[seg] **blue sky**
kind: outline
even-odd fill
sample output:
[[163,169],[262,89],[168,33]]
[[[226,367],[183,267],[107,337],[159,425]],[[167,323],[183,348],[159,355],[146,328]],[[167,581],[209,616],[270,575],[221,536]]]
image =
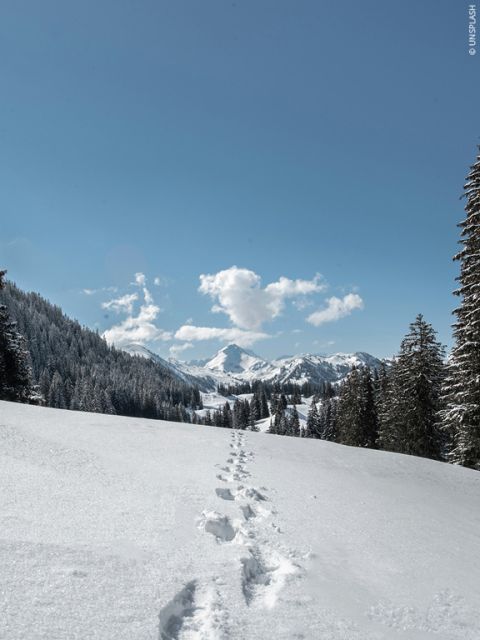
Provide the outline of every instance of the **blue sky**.
[[462,186],[480,139],[480,54],[468,56],[468,3],[437,0],[415,2],[289,0],[181,1],[21,2],[5,0],[0,10],[0,131],[1,209],[0,260],[20,287],[38,291],[83,323],[120,338],[137,336],[162,355],[205,356],[235,336],[265,357],[297,352],[367,351],[380,356],[392,355],[418,311],[436,327],[443,342],[449,343],[455,267],[451,260],[458,238],[456,223],[463,217]]

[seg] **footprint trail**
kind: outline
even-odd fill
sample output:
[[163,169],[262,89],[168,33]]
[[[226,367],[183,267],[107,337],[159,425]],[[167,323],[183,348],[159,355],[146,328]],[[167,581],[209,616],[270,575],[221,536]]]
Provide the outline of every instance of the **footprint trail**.
[[[215,497],[219,503],[218,510],[205,508],[197,521],[197,528],[211,536],[219,545],[235,545],[235,554],[232,548],[232,571],[238,571],[238,582],[247,610],[253,607],[271,610],[276,607],[283,591],[291,580],[300,577],[305,571],[295,560],[299,554],[292,549],[283,549],[281,542],[281,529],[272,519],[277,513],[271,505],[267,488],[246,484],[252,476],[247,466],[254,458],[253,451],[246,451],[246,437],[244,432],[234,430],[231,435],[227,460],[215,477],[225,485],[215,488]],[[228,637],[227,625],[228,611],[221,597],[218,586],[219,577],[214,577],[206,584],[196,579],[188,582],[160,612],[159,640],[221,640]],[[238,503],[238,519],[231,516],[233,503]],[[229,502],[230,506],[226,514],[221,512],[222,503],[225,508]],[[239,562],[238,547],[244,550]]]

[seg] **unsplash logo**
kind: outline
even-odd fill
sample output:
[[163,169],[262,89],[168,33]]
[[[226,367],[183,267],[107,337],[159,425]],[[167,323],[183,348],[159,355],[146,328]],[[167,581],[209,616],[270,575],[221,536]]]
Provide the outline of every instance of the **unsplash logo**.
[[468,39],[469,55],[473,57],[476,53],[476,5],[471,3],[468,7]]

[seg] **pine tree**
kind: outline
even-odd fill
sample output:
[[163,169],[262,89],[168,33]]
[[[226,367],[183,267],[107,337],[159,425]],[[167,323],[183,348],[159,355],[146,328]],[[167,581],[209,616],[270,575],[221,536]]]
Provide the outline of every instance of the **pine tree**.
[[270,420],[269,428],[268,429],[268,433],[273,434],[277,434],[277,426],[273,417],[271,417]]
[[296,385],[295,388],[291,398],[291,404],[295,405],[300,404],[301,404],[302,401],[301,394],[299,389]]
[[55,371],[54,375],[51,382],[48,393],[48,405],[52,407],[61,408],[66,408],[66,404],[64,395],[63,390],[63,381],[58,371]]
[[446,406],[440,413],[443,430],[451,440],[450,460],[455,463],[474,468],[480,469],[480,153],[469,174],[464,188],[467,201],[465,209],[466,217],[460,224],[462,249],[453,259],[460,262],[459,288],[454,292],[460,299],[460,305],[455,311],[454,337],[455,343],[448,366],[448,371],[444,386],[443,397]]
[[379,370],[375,370],[374,390],[375,394],[375,403],[377,407],[377,411],[380,421],[382,414],[386,411],[389,380],[388,370],[385,362],[382,362],[380,366]]
[[441,457],[441,437],[437,422],[437,416],[440,406],[440,393],[445,369],[443,361],[444,357],[444,348],[436,339],[436,334],[431,325],[425,322],[422,315],[418,315],[416,319],[410,326],[410,331],[402,341],[400,351],[392,367],[384,410],[381,416],[378,441],[379,448],[403,453],[437,459]]
[[[31,370],[29,362],[29,356],[23,336],[18,332],[16,323],[11,320],[5,305],[0,305],[0,399],[22,402],[28,401],[32,395],[31,380]],[[0,289],[4,288],[4,277],[7,271],[0,271]]]
[[365,413],[364,407],[365,401],[363,392],[362,377],[361,371],[354,367],[341,386],[339,393],[337,412],[337,439],[340,443],[352,446],[367,446],[364,421]]
[[288,424],[287,419],[284,412],[280,414],[280,415],[276,429],[276,433],[279,435],[287,435],[288,431]]
[[318,437],[321,439],[331,441],[336,441],[337,437],[336,422],[336,402],[331,398],[330,398],[323,401],[319,413],[319,420]]
[[231,411],[229,402],[227,401],[224,406],[222,414],[223,412],[222,418],[223,426],[227,428],[232,428],[233,424],[233,420],[232,413]]
[[364,367],[361,373],[361,382],[363,401],[363,428],[364,446],[371,448],[375,448],[378,435],[378,419],[377,408],[375,400],[375,391],[371,371],[368,367]]
[[262,391],[260,397],[260,405],[261,409],[260,414],[261,418],[268,418],[270,415],[267,396],[265,389],[262,389]]
[[256,424],[260,411],[260,403],[257,396],[253,396],[249,408],[249,415],[248,419],[249,429],[252,431],[257,431],[259,430]]
[[294,404],[291,414],[288,425],[288,430],[289,434],[297,438],[300,434],[300,424],[298,412]]
[[306,427],[304,435],[305,437],[314,438],[319,438],[319,426],[320,428],[319,419],[319,415],[316,403],[313,397],[307,417]]

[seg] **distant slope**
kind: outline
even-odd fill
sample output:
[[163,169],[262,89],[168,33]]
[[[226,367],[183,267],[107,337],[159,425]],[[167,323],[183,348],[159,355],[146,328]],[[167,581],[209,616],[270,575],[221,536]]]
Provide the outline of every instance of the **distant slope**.
[[373,370],[381,367],[381,361],[368,353],[358,352],[353,354],[346,354],[340,353],[329,356],[307,354],[279,359],[272,363],[275,368],[274,373],[268,378],[280,383],[291,382],[302,384],[306,382],[316,383],[329,382],[336,382],[342,379],[348,374],[352,367],[366,366]]
[[6,305],[12,318],[17,321],[19,330],[25,336],[31,357],[33,377],[47,405],[54,407],[176,420],[189,420],[187,407],[198,406],[199,393],[192,383],[171,368],[169,364],[159,358],[153,359],[137,358],[109,346],[99,335],[66,316],[61,309],[35,293],[25,293],[11,283],[7,283],[7,287],[0,292],[0,302]]
[[154,421],[71,412],[0,402],[0,567],[0,636],[8,640],[70,639],[129,640],[478,640],[480,636],[480,473],[420,458],[343,446],[325,442]]
[[281,384],[292,383],[301,385],[307,383],[321,384],[325,382],[337,382],[345,377],[353,366],[366,366],[372,369],[378,369],[381,365],[381,360],[369,354],[361,352],[350,354],[336,354],[328,356],[305,354],[294,356],[288,356],[269,362],[250,351],[243,349],[237,345],[231,344],[219,350],[211,359],[186,363],[171,359],[170,362],[177,372],[181,372],[191,380],[195,380],[203,389],[212,390],[217,383],[226,385],[257,380],[276,382]]
[[217,383],[217,378],[207,370],[201,367],[190,366],[183,366],[183,364],[173,359],[165,360],[144,346],[139,344],[132,343],[122,346],[122,350],[131,355],[140,357],[154,362],[166,369],[174,376],[189,385],[198,387],[201,391],[208,391],[214,389]]

